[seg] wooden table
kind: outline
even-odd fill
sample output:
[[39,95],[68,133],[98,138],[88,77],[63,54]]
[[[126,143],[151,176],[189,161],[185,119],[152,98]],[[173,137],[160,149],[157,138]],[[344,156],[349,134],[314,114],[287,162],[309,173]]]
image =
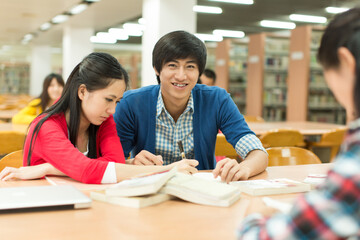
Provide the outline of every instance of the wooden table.
[[0,110],[0,120],[4,120],[5,121],[10,122],[12,118],[15,114],[19,112],[19,110],[18,109],[14,109],[12,110]]
[[[75,239],[79,240],[98,239],[173,239],[236,239],[236,230],[246,213],[249,206],[255,208],[254,204],[262,204],[258,197],[253,197],[243,194],[240,200],[228,208],[204,206],[178,200],[173,200],[142,209],[129,208],[93,201],[92,208],[80,210],[65,210],[21,213],[12,213],[0,214],[0,233],[1,239]],[[316,165],[307,165],[276,167],[268,167],[266,171],[253,179],[268,179],[284,177],[302,181],[310,173],[326,173],[332,164],[318,164]],[[6,187],[30,185],[40,185],[49,184],[44,180],[36,180],[34,181],[22,181],[0,182],[0,187]],[[286,194],[277,197],[295,197],[297,194]]]
[[328,123],[310,122],[291,122],[287,121],[285,122],[248,122],[248,124],[251,130],[255,132],[255,134],[259,136],[266,132],[270,130],[277,129],[294,129],[300,131],[301,134],[307,136],[317,135],[321,135],[325,133],[337,128],[343,128],[347,126],[343,125],[333,124]]
[[21,124],[5,123],[0,123],[0,131],[16,131],[24,133],[27,131],[28,127],[28,125],[26,124]]

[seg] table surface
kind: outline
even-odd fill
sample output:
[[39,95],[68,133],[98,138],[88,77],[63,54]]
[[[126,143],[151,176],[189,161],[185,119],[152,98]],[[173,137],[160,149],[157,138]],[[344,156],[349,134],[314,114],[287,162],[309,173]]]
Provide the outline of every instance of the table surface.
[[5,123],[0,123],[0,131],[16,131],[24,133],[27,131],[28,127],[28,125],[26,124],[21,124]]
[[333,124],[329,123],[309,122],[306,121],[302,122],[293,122],[288,121],[284,122],[248,122],[248,124],[251,130],[255,132],[256,135],[261,135],[266,132],[270,130],[277,129],[294,129],[300,131],[301,134],[306,135],[321,135],[334,129],[340,128],[344,128],[347,126],[345,125]]
[[[262,203],[259,197],[253,197],[243,194],[240,200],[228,208],[204,206],[191,203],[180,200],[172,200],[156,205],[140,209],[130,208],[94,201],[91,208],[78,210],[60,210],[16,213],[0,213],[1,239],[74,239],[80,240],[85,239],[190,239],[235,239],[237,228],[246,214],[248,207],[255,208]],[[326,173],[333,164],[318,164],[316,165],[307,165],[272,167],[268,167],[266,171],[251,179],[271,179],[283,177],[301,181],[310,173]],[[31,181],[20,181],[0,182],[0,187],[29,186],[50,184],[45,180],[33,180]],[[298,194],[285,194],[270,197],[282,199],[295,198]]]
[[17,109],[13,109],[15,110],[0,110],[0,120],[11,121],[12,117],[17,113],[20,111]]

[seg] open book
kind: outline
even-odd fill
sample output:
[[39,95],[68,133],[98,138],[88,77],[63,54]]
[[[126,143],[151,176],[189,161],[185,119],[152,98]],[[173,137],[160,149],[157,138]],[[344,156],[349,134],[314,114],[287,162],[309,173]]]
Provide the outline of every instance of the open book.
[[255,180],[241,181],[231,182],[230,185],[237,187],[241,190],[240,191],[254,196],[267,195],[284,194],[302,192],[311,191],[311,185],[304,183],[284,178],[279,179],[262,180]]
[[233,186],[227,184],[200,178],[191,175],[187,175],[182,173],[176,173],[176,175],[169,180],[166,184],[161,190],[161,192],[171,195],[175,196],[184,200],[199,204],[215,206],[227,207],[231,205],[240,198],[240,193],[239,189]]
[[156,173],[152,173],[136,177],[126,180],[120,182],[114,185],[109,188],[105,189],[105,194],[108,196],[127,197],[140,196],[152,194],[157,193],[160,189],[170,178],[174,176],[177,171],[176,166],[170,170]]
[[148,195],[133,197],[122,197],[110,196],[106,195],[105,190],[100,190],[102,191],[94,191],[90,193],[90,197],[94,200],[105,202],[126,207],[141,208],[157,204],[171,199],[171,196],[167,194],[161,193],[159,193]]

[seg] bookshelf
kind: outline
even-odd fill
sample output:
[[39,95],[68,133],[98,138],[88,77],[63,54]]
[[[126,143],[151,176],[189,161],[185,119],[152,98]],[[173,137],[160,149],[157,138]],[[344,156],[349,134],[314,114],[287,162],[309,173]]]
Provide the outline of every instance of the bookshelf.
[[246,114],[246,103],[247,73],[247,61],[248,51],[247,42],[238,41],[232,40],[229,55],[229,87],[228,91],[233,99],[239,110],[242,114]]
[[0,63],[0,94],[5,94],[3,93],[12,94],[28,94],[29,92],[29,74],[30,68],[29,64],[23,63],[24,64],[18,63]]
[[289,95],[287,120],[292,121],[309,121],[345,124],[346,120],[346,115],[345,111],[336,100],[326,84],[323,75],[322,68],[317,62],[316,55],[323,31],[322,27],[310,26],[301,26],[291,31],[290,59],[289,66],[289,82],[288,95]]
[[266,33],[260,33],[249,36],[250,40],[248,46],[248,51],[247,90],[246,94],[247,110],[247,115],[261,116],[267,121],[284,121],[286,117],[287,85],[287,71],[288,59],[289,39],[286,37],[278,35]]
[[285,37],[271,36],[266,36],[265,41],[264,81],[263,100],[264,101],[263,108],[263,118],[267,121],[284,121],[286,117],[287,84],[286,82],[287,76],[288,57],[289,49],[289,39]]

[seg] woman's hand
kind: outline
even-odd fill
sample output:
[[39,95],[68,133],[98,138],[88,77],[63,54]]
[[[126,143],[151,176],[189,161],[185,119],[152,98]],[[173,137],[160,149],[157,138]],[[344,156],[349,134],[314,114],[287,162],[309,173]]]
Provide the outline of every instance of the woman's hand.
[[6,167],[0,174],[0,180],[7,181],[5,180],[16,179],[28,180],[31,179],[38,179],[43,177],[46,175],[54,175],[65,176],[65,174],[60,171],[53,166],[49,163],[45,163],[39,165],[31,166],[19,167],[21,168]]
[[33,166],[27,166],[18,168],[8,167],[4,168],[2,172],[0,174],[0,180],[4,181],[14,179],[20,179],[24,180],[31,179],[37,179],[42,177],[46,175],[48,167],[46,163],[42,164]]
[[177,166],[179,172],[182,172],[188,174],[193,174],[199,171],[195,168],[199,163],[197,160],[193,160],[185,159],[170,164],[170,166]]
[[247,180],[250,176],[251,171],[250,170],[247,166],[243,166],[240,164],[234,159],[231,159],[227,158],[218,162],[215,169],[213,170],[214,178],[216,178],[220,176],[222,181],[229,183],[230,181]]
[[163,165],[162,155],[155,155],[146,150],[142,150],[142,151],[138,153],[135,157],[135,158],[129,160],[128,162],[129,164],[138,165],[159,165],[159,166]]

